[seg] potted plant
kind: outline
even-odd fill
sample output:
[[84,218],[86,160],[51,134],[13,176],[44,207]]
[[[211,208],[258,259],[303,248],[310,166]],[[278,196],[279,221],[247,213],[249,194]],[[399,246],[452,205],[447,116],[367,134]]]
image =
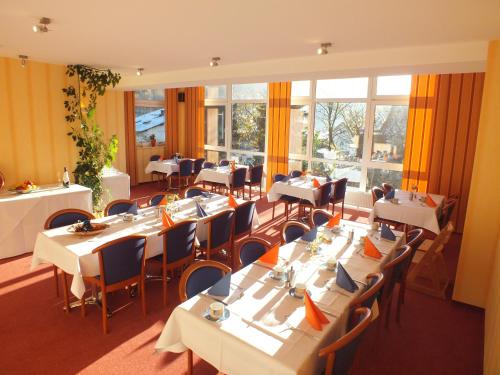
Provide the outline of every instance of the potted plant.
[[149,138],[150,140],[151,146],[154,147],[156,146],[156,141],[157,143],[156,139],[155,134],[151,134]]

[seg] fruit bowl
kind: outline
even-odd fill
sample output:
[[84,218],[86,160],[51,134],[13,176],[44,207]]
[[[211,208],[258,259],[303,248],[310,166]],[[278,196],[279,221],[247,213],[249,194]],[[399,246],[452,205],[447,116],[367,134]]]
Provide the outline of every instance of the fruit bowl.
[[109,224],[101,223],[92,223],[88,220],[74,224],[68,227],[67,231],[75,235],[84,236],[93,236],[98,234],[102,232],[109,227]]

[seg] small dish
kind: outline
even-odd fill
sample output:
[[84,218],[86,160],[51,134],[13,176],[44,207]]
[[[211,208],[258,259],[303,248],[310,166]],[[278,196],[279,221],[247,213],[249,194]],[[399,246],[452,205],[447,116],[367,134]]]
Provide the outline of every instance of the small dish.
[[281,278],[275,278],[273,271],[270,271],[268,274],[268,278],[270,278],[276,281],[283,281],[286,279],[286,275],[285,272]]
[[225,308],[223,314],[220,318],[216,319],[213,319],[210,314],[210,309],[205,310],[202,316],[209,321],[219,323],[229,318],[230,317],[230,313],[229,309]]
[[[289,290],[289,295],[297,299],[303,299],[304,295],[300,296],[295,295],[295,287],[294,287]],[[311,296],[311,292],[310,291],[306,289],[306,293],[310,296]]]

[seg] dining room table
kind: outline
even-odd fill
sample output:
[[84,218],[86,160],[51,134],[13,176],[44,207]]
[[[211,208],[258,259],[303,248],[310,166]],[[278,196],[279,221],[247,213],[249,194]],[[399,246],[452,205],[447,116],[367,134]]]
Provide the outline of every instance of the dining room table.
[[[374,204],[369,216],[369,222],[373,223],[376,218],[390,220],[399,223],[426,229],[437,234],[440,232],[439,219],[445,199],[442,195],[435,194],[417,193],[396,189],[394,199],[387,199],[383,197],[377,200]],[[428,194],[435,204],[434,207],[425,202]]]
[[153,172],[159,172],[164,174],[169,177],[172,173],[179,172],[179,164],[173,159],[167,159],[165,160],[149,161],[145,169],[145,174],[149,174]]
[[105,205],[114,200],[123,199],[130,199],[130,176],[126,173],[122,172],[117,169],[113,167],[104,167],[102,173],[103,203]]
[[[70,290],[77,298],[81,298],[85,291],[83,276],[99,276],[99,269],[98,256],[91,251],[110,241],[123,237],[136,234],[145,235],[147,239],[146,250],[146,258],[150,258],[163,253],[163,239],[157,234],[164,229],[160,211],[163,207],[169,212],[174,223],[189,219],[197,219],[196,241],[206,240],[208,228],[207,221],[210,217],[225,209],[229,208],[228,197],[210,193],[208,197],[185,198],[171,203],[164,207],[155,206],[139,209],[132,221],[126,221],[123,214],[109,216],[92,220],[92,223],[104,223],[110,225],[104,231],[93,236],[84,236],[80,234],[71,232],[71,226],[67,226],[39,232],[36,239],[31,266],[31,270],[44,263],[53,264],[68,274],[73,275]],[[198,217],[196,203],[200,204],[207,213],[207,217]],[[259,224],[258,215],[255,210],[252,225],[256,228]],[[242,199],[237,199],[236,203],[244,203]]]
[[[205,182],[213,183],[222,184],[230,188],[230,184],[232,183],[232,174],[231,168],[228,164],[228,166],[217,166],[214,168],[203,168],[198,175],[195,180],[194,184]],[[235,169],[242,168],[247,169],[246,180],[250,180],[250,171],[249,167],[245,165],[241,165],[237,164]]]
[[[335,341],[345,333],[349,314],[349,303],[364,290],[367,274],[380,271],[382,266],[394,256],[395,251],[404,241],[403,232],[395,232],[397,240],[391,241],[380,238],[380,232],[367,225],[342,220],[336,231],[319,226],[317,238],[319,245],[315,252],[309,243],[300,239],[281,246],[279,250],[279,263],[286,269],[294,268],[296,272],[295,282],[305,284],[308,293],[316,305],[330,321],[319,330],[312,328],[305,316],[304,300],[294,297],[293,290],[284,280],[277,280],[272,277],[271,267],[258,260],[231,275],[229,296],[214,298],[206,290],[194,296],[177,306],[170,315],[155,345],[155,351],[180,353],[190,349],[221,372],[228,374],[319,374],[326,364],[318,355],[319,350]],[[326,266],[328,259],[334,257],[344,267],[359,287],[353,294],[336,285],[336,271],[330,271]],[[383,256],[379,259],[363,255],[362,236],[368,236]],[[224,318],[217,321],[209,319],[208,310],[213,301],[221,301],[225,306]]]
[[287,181],[278,181],[273,183],[267,194],[268,200],[270,202],[275,202],[279,200],[282,195],[286,195],[309,201],[315,206],[320,197],[321,192],[319,188],[314,187],[313,180],[314,178],[322,185],[327,182],[327,178],[325,177],[307,175],[293,178],[287,177]]

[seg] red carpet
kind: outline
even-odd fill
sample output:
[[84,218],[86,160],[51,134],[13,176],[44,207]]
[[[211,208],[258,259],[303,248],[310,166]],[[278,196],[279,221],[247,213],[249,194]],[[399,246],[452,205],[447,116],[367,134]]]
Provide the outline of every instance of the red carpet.
[[[43,266],[30,273],[31,254],[26,255],[0,261],[0,341],[2,345],[0,352],[0,374],[72,374],[76,373],[99,374],[183,374],[186,369],[186,355],[154,354],[154,344],[172,310],[178,302],[177,280],[172,281],[169,290],[170,307],[164,308],[161,302],[161,285],[157,282],[151,282],[146,285],[148,312],[147,317],[142,317],[140,304],[125,293],[111,294],[110,303],[113,309],[133,301],[110,319],[110,334],[103,335],[101,329],[100,311],[91,306],[87,308],[87,317],[82,319],[78,309],[66,315],[62,310],[62,299],[55,296],[51,266]],[[482,374],[484,311],[469,306],[425,296],[408,290],[403,308],[401,326],[392,321],[389,330],[382,329],[379,337],[374,326],[369,330],[361,347],[352,374],[430,374],[468,374]],[[256,204],[262,226],[255,234],[274,242],[279,241],[279,230],[283,220],[283,206],[277,206],[278,220],[270,224],[272,206],[264,198]],[[445,253],[450,269],[455,271],[460,238],[456,236],[451,240]],[[131,190],[133,197],[145,202],[157,187],[145,184]],[[195,374],[214,374],[218,372],[209,365],[195,356]],[[366,214],[351,210],[346,210],[345,218],[366,222]]]

